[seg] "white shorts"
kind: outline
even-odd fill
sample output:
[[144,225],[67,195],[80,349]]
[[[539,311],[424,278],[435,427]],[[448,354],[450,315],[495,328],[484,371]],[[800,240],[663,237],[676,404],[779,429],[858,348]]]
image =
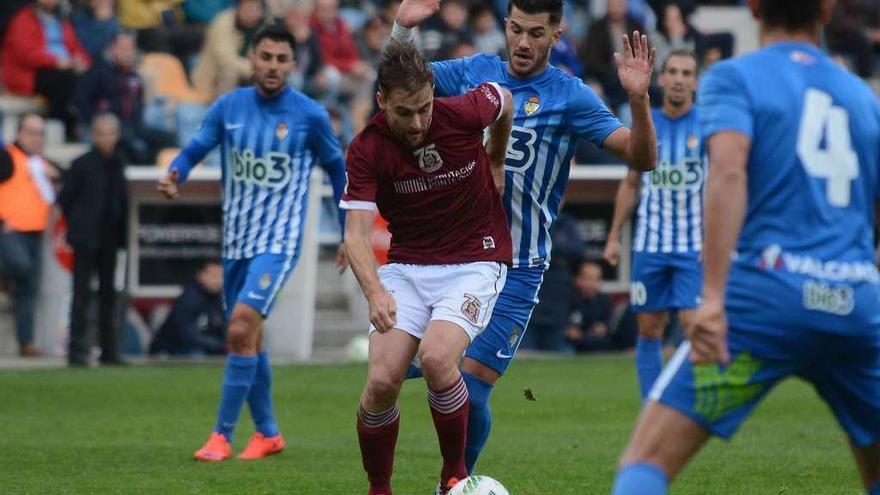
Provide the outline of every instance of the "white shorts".
[[[394,327],[419,339],[423,336],[430,322],[436,320],[452,322],[463,328],[472,341],[484,329],[490,318],[497,300],[506,280],[507,266],[497,262],[474,262],[463,264],[435,265],[418,265],[393,263],[382,266],[379,270],[379,278],[385,288],[394,298],[397,305],[397,323]],[[370,333],[376,329],[371,324]]]

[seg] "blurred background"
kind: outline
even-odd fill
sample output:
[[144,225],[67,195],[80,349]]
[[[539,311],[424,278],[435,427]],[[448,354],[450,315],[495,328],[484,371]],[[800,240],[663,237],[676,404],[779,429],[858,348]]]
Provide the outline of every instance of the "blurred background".
[[[88,348],[114,346],[128,359],[202,359],[225,352],[221,305],[219,154],[210,155],[183,190],[183,197],[175,203],[161,201],[154,185],[176,153],[196,132],[215,97],[250,81],[249,51],[255,30],[269,18],[282,19],[297,40],[296,69],[288,83],[326,106],[344,148],[374,112],[375,63],[388,38],[399,1],[388,0],[3,0],[0,7],[0,134],[4,143],[26,143],[27,154],[41,157],[44,197],[58,202],[47,225],[34,236],[24,259],[0,245],[0,361],[63,363],[69,346],[73,264],[62,193],[71,163],[99,144],[98,129],[89,129],[94,116],[105,112],[116,116],[118,165],[123,171],[115,195],[90,199],[115,205],[105,210],[119,240],[94,263],[110,260],[114,294],[98,293],[78,312],[86,322]],[[584,141],[576,152],[562,215],[555,226],[553,258],[523,348],[556,355],[627,351],[637,335],[628,305],[628,236],[624,236],[622,263],[615,269],[600,262],[610,223],[615,189],[627,169],[612,157]],[[702,71],[719,60],[758,48],[756,25],[743,1],[645,0],[566,0],[562,40],[554,49],[550,62],[586,82],[628,126],[631,117],[611,56],[621,32],[643,31],[658,49],[657,68],[669,52],[685,47],[696,52]],[[274,354],[294,360],[359,358],[364,352],[362,339],[368,326],[364,301],[350,272],[339,276],[332,263],[339,234],[329,190],[316,173],[309,234],[300,264],[267,326]],[[418,29],[416,43],[431,61],[482,53],[506,54],[503,22],[508,0],[443,0],[441,11]],[[837,60],[880,92],[880,0],[839,0],[822,44]],[[383,257],[390,236],[378,218],[373,239],[377,256]],[[666,334],[670,345],[681,337],[674,318]],[[652,100],[660,101],[660,88],[652,90]],[[21,119],[33,112],[45,117]],[[564,340],[544,338],[562,333]]]

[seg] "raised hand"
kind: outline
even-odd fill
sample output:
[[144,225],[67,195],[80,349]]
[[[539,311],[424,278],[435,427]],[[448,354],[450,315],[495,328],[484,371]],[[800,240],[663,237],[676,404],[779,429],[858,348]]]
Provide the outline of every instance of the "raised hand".
[[178,189],[177,187],[179,179],[179,174],[177,170],[171,170],[167,175],[159,180],[157,188],[167,199],[176,199],[179,195]]
[[654,66],[654,61],[656,54],[656,48],[648,48],[647,35],[642,35],[637,31],[633,31],[631,42],[629,35],[623,34],[623,53],[614,53],[615,62],[617,66],[619,79],[624,90],[631,96],[646,96],[649,89]]
[[436,13],[440,7],[440,0],[404,0],[400,5],[397,12],[396,20],[402,27],[409,28],[413,28]]

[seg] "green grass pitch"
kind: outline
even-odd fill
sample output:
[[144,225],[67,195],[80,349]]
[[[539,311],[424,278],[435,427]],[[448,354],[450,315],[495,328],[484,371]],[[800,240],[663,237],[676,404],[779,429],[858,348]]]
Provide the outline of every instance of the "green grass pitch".
[[[276,412],[289,446],[283,454],[263,461],[202,464],[191,461],[191,454],[206,439],[215,418],[221,373],[220,365],[139,367],[122,369],[0,371],[0,494],[363,494],[367,492],[354,429],[355,410],[365,374],[365,365],[276,366],[274,378]],[[631,356],[602,356],[563,361],[517,361],[496,388],[493,399],[495,427],[477,470],[501,480],[514,495],[609,494],[616,460],[627,439],[639,406]],[[862,493],[844,436],[809,385],[791,380],[776,390],[730,444],[713,440],[672,487],[672,495],[825,495]],[[407,382],[401,400],[402,420],[394,480],[397,495],[432,495],[439,469],[439,454],[421,380]],[[243,413],[234,443],[238,453],[254,429],[247,412]],[[537,401],[525,400],[523,390],[530,387]]]

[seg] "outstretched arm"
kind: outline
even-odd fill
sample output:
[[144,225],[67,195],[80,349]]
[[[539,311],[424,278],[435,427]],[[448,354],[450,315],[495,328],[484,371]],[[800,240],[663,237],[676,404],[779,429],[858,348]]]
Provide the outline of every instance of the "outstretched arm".
[[608,236],[607,242],[604,250],[603,257],[610,265],[615,266],[619,263],[619,247],[621,230],[625,222],[631,215],[637,203],[638,197],[641,187],[641,180],[640,173],[629,169],[626,177],[621,181],[616,194],[612,223]]
[[647,36],[634,31],[631,42],[628,35],[623,36],[623,53],[614,53],[621,85],[628,95],[632,114],[633,125],[631,130],[623,128],[618,129],[608,136],[603,146],[625,161],[634,169],[640,171],[649,171],[655,167],[657,154],[656,135],[651,115],[648,91],[654,66],[655,48],[648,48]]
[[197,134],[171,163],[167,175],[159,181],[158,188],[168,199],[175,199],[178,195],[177,187],[185,182],[191,170],[206,157],[210,151],[220,144],[223,134],[222,105],[224,100],[222,99],[215,102],[209,110]]
[[345,246],[347,258],[368,302],[370,321],[380,333],[389,332],[396,324],[396,303],[392,295],[388,293],[379,279],[377,271],[377,265],[370,242],[370,236],[375,212],[371,210],[351,209],[347,213],[345,235],[346,241]]

